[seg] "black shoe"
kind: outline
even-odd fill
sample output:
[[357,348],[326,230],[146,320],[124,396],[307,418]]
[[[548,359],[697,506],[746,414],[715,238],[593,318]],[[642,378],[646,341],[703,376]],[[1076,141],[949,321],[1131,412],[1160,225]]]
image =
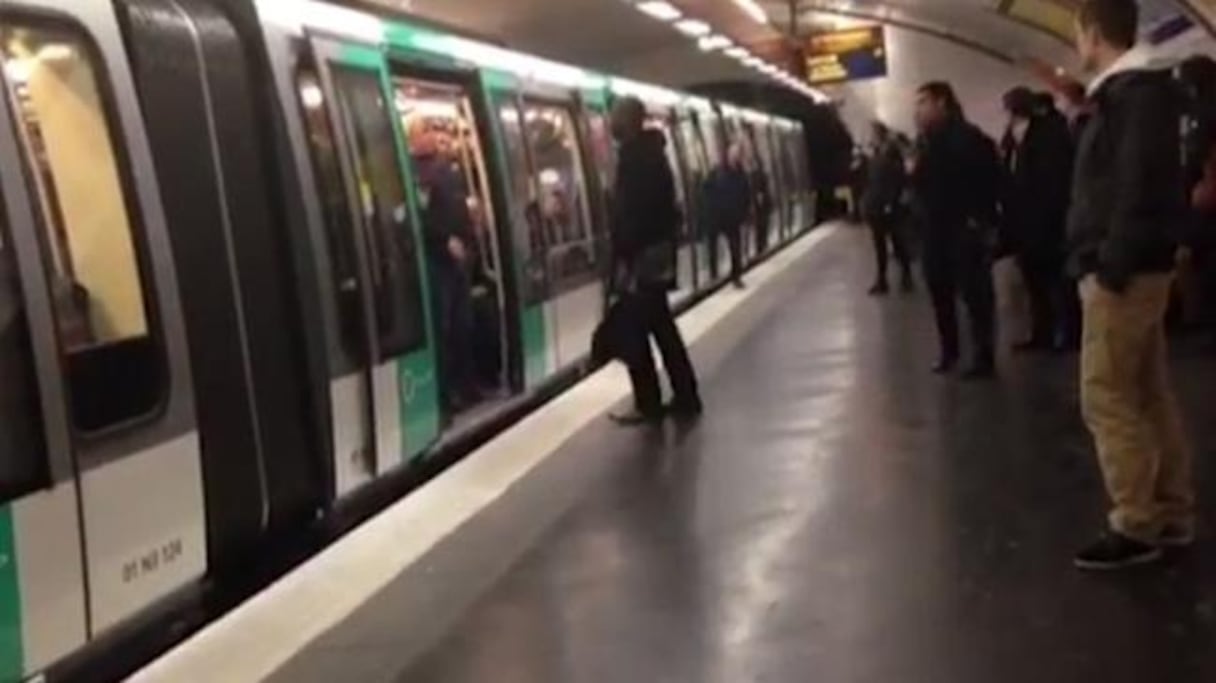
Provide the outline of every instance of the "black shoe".
[[996,371],[995,364],[990,361],[980,361],[973,364],[964,371],[961,376],[963,380],[979,380],[990,379],[996,376]]
[[666,414],[677,420],[691,420],[700,417],[704,409],[703,404],[699,398],[692,401],[673,401],[665,407]]
[[940,358],[932,367],[931,370],[934,374],[944,375],[953,371],[957,363],[957,359],[949,357]]
[[745,288],[745,282],[740,278],[735,278],[732,280],[732,284],[736,290],[737,289],[741,290]]
[[643,426],[656,425],[662,422],[664,416],[661,412],[657,413],[642,412],[635,410],[627,413],[619,414],[610,414],[610,419],[617,424],[621,426]]
[[1178,549],[1190,547],[1194,543],[1195,535],[1193,527],[1180,524],[1167,524],[1163,529],[1156,542],[1161,546]]
[[889,291],[889,286],[885,280],[880,280],[870,287],[868,291],[869,295],[875,296],[886,295]]
[[1078,553],[1074,559],[1074,565],[1079,569],[1089,571],[1113,571],[1140,565],[1150,564],[1159,561],[1163,554],[1160,547],[1135,540],[1114,532],[1110,532],[1103,535],[1095,542]]

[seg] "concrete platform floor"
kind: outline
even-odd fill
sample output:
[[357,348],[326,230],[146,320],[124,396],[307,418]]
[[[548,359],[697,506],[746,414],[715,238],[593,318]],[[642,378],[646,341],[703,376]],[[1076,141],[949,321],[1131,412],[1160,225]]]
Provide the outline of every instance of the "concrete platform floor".
[[[1197,548],[1161,567],[1118,577],[1083,576],[1071,567],[1071,555],[1102,523],[1103,501],[1091,448],[1077,412],[1074,356],[1002,358],[1000,381],[973,385],[929,374],[935,346],[925,294],[874,300],[863,294],[872,272],[866,234],[848,228],[835,234],[792,275],[797,284],[702,381],[708,411],[692,428],[642,433],[598,425],[576,445],[595,466],[575,501],[530,542],[529,549],[407,667],[384,679],[425,683],[741,683],[745,682],[894,683],[1216,682],[1216,542],[1205,536]],[[1216,441],[1216,354],[1176,347],[1176,375],[1200,453],[1198,467],[1206,502],[1216,499],[1211,462]],[[385,602],[385,640],[392,641],[391,617],[406,625],[429,616]],[[1204,530],[1213,530],[1212,504],[1202,507]],[[495,537],[487,535],[482,552],[494,552]]]

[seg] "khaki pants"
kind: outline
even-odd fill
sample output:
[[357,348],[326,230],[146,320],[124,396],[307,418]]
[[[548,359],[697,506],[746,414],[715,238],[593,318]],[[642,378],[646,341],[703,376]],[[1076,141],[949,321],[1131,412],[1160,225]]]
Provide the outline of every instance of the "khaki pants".
[[1165,525],[1176,525],[1188,532],[1193,524],[1193,499],[1190,450],[1169,380],[1164,321],[1173,276],[1166,274],[1136,275],[1124,293],[1117,294],[1103,289],[1091,275],[1079,284],[1083,308],[1083,336],[1081,358],[1081,410],[1093,437],[1112,508],[1109,519],[1112,530],[1144,542],[1155,542]]

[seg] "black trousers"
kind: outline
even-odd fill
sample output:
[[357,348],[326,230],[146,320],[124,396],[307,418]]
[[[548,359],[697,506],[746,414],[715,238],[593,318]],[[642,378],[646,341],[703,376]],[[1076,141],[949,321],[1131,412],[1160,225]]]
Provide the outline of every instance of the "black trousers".
[[1061,299],[1062,259],[1051,253],[1044,253],[1033,250],[1023,250],[1016,255],[1017,263],[1022,274],[1028,297],[1031,319],[1031,342],[1047,345],[1055,343],[1059,329],[1063,302]]
[[995,295],[989,254],[980,240],[971,235],[930,236],[925,245],[923,261],[924,275],[930,293],[939,337],[942,360],[953,361],[960,357],[957,300],[961,297],[967,309],[972,334],[974,359],[977,364],[992,364],[995,358]]
[[643,287],[639,291],[625,295],[629,314],[631,332],[624,354],[632,385],[636,410],[642,414],[655,415],[662,411],[662,397],[657,372],[651,352],[649,340],[653,337],[657,345],[672,387],[674,404],[685,406],[697,405],[700,401],[696,378],[686,346],[677,327],[664,290],[660,287]]
[[726,240],[730,259],[730,276],[731,280],[737,280],[741,277],[742,269],[741,237],[742,225],[734,225],[716,229],[710,241],[710,252],[709,257],[712,276],[717,278],[719,269],[719,255],[720,241],[723,236]]
[[441,404],[447,410],[455,409],[461,402],[471,399],[476,392],[474,340],[474,313],[470,280],[467,274],[457,268],[440,266],[434,269],[436,287],[433,295],[438,326],[438,343],[436,349],[440,377],[439,390]]
[[910,273],[910,256],[897,213],[889,212],[874,212],[868,218],[874,249],[877,269],[877,278],[879,282],[886,282],[888,273],[889,251],[893,251],[896,258],[905,274]]

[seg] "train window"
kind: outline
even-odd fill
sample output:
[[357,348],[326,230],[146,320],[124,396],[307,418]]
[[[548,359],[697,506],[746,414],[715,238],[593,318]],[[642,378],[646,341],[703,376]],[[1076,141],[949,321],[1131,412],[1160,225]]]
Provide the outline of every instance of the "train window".
[[316,71],[310,67],[304,67],[297,73],[297,86],[316,178],[317,193],[323,214],[327,237],[342,349],[350,361],[357,362],[365,356],[366,344],[362,311],[362,298],[352,220],[346,196],[333,126],[325,102],[325,96]]
[[146,294],[148,282],[139,264],[134,221],[127,198],[112,117],[105,106],[98,58],[78,31],[55,24],[34,22],[24,25],[10,21],[0,28],[0,40],[11,108],[20,122],[18,129],[43,228],[50,291],[65,355],[73,422],[78,431],[89,433],[112,428],[149,414],[158,407],[167,389],[162,354],[151,332]]
[[426,339],[418,261],[395,132],[378,74],[360,69],[333,65],[333,77],[354,156],[352,160],[363,231],[366,235],[377,331],[382,358],[397,356],[421,347]]
[[539,194],[538,205],[550,272],[553,277],[556,290],[561,291],[576,288],[596,278],[593,244],[585,186],[586,186],[573,117],[566,107],[532,101],[526,104],[524,127],[534,163]]
[[0,384],[0,500],[7,501],[31,490],[47,479],[45,451],[34,365],[15,260],[4,234],[0,231],[0,376],[3,380]]
[[[547,275],[545,259],[545,243],[539,205],[533,194],[523,124],[519,109],[513,102],[504,99],[498,103],[498,118],[501,128],[507,162],[507,170],[516,209],[522,215],[516,216],[516,233],[515,243],[521,248],[526,247],[527,251],[523,256],[523,288],[522,297],[525,304],[533,304],[545,300],[547,293]],[[520,230],[527,231],[525,235],[518,234]]]

